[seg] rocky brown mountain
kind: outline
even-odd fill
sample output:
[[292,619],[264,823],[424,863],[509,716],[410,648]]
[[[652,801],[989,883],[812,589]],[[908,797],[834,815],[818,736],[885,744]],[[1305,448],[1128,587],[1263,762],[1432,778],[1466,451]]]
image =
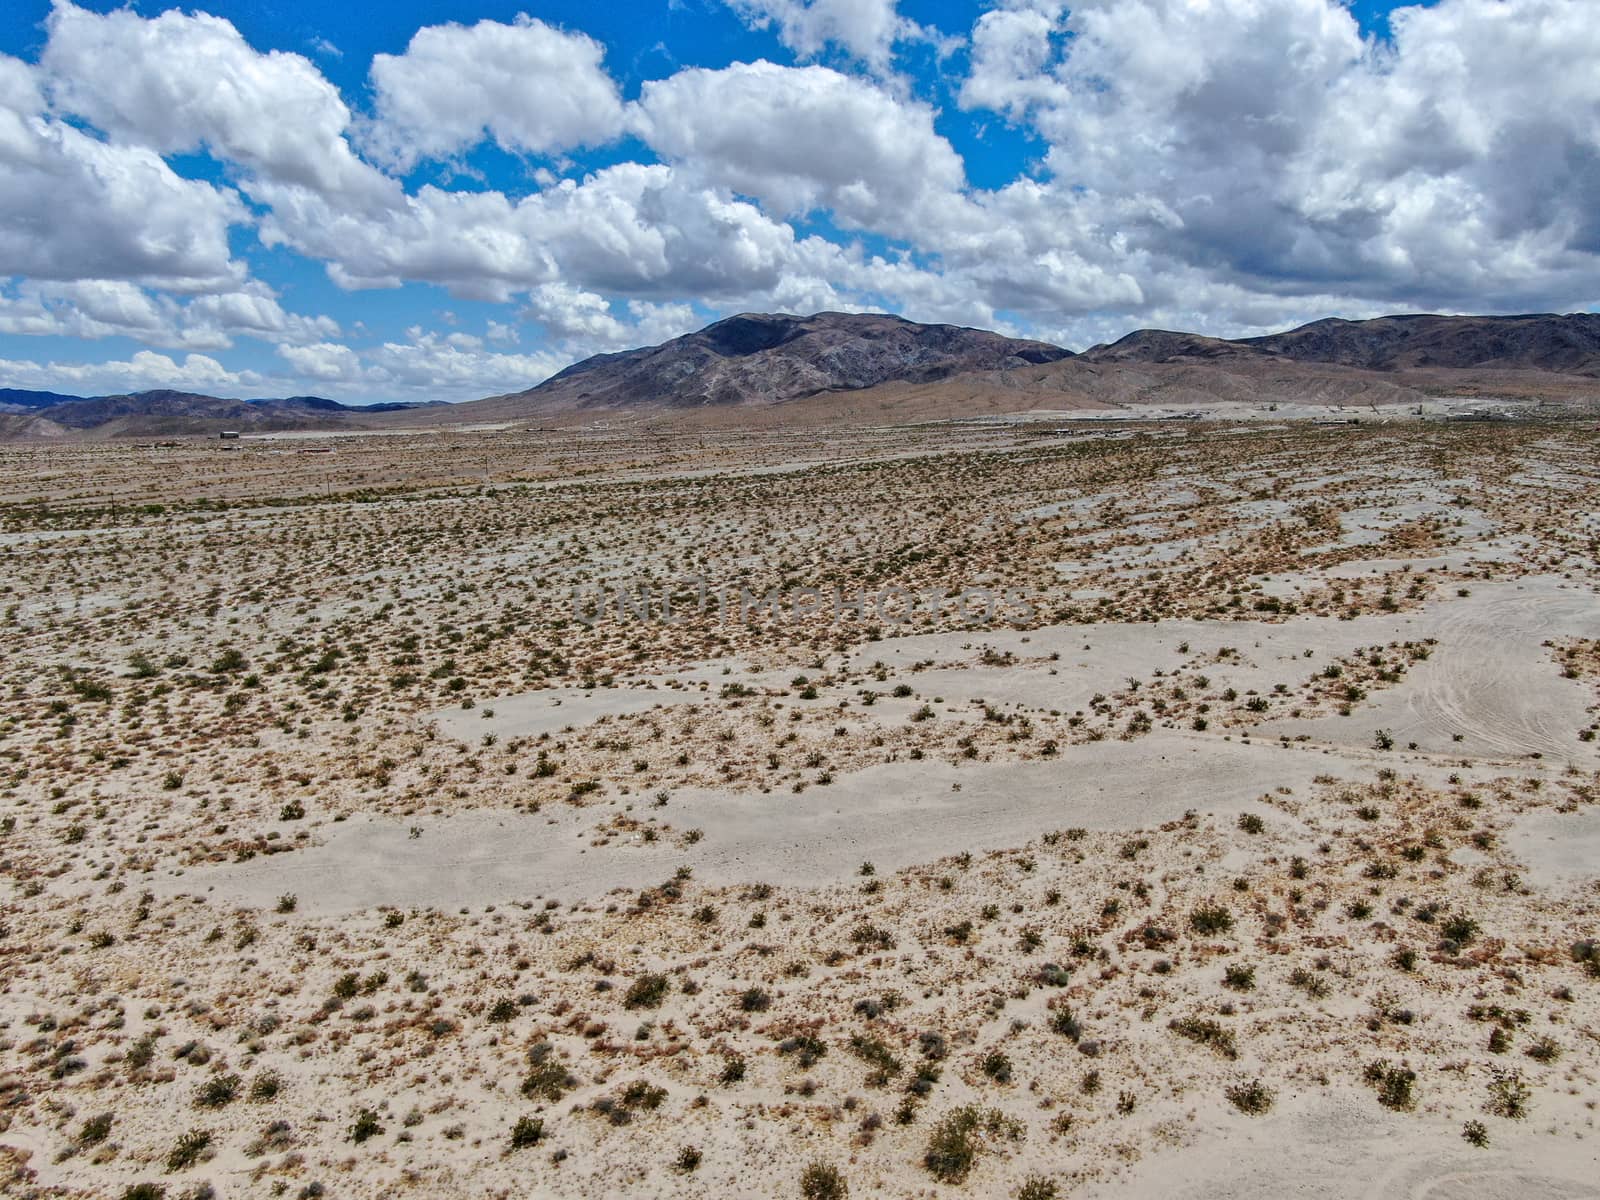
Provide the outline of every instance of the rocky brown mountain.
[[1546,399],[1592,404],[1600,390],[1600,314],[1490,316],[1405,315],[1358,321],[1330,318],[1270,336],[1231,340],[1148,328],[1077,355],[1057,346],[966,327],[920,324],[887,314],[740,314],[663,344],[584,359],[534,387],[463,404],[395,403],[359,407],[311,396],[242,401],[167,390],[81,399],[43,392],[0,391],[0,438],[93,438],[300,429],[416,428],[459,422],[544,420],[564,424],[622,412],[653,412],[656,419],[758,419],[764,423],[823,419],[825,410],[860,420],[949,418],[1035,407],[1054,408],[1157,405],[1199,409],[1215,403],[1415,405],[1432,396]]
[[1398,315],[1366,320],[1323,319],[1282,333],[1230,341],[1162,330],[1139,330],[1111,344],[1092,348],[1083,357],[1092,362],[1195,362],[1268,356],[1297,361],[1385,371],[1422,368],[1556,371],[1567,374],[1600,375],[1600,313],[1487,316]]
[[260,432],[311,429],[357,429],[373,427],[377,415],[443,404],[392,403],[355,406],[316,396],[239,400],[168,389],[158,389],[134,393],[88,397],[34,391],[0,390],[0,438],[56,438],[79,435],[97,437],[213,434],[225,429]]
[[624,408],[645,404],[685,407],[772,404],[825,392],[862,389],[890,381],[929,382],[962,373],[1052,362],[1072,356],[1067,350],[1046,343],[1009,338],[993,332],[956,326],[918,324],[893,315],[826,313],[805,317],[783,314],[741,314],[657,346],[588,358],[531,389],[463,406],[474,417],[502,417],[579,410]]

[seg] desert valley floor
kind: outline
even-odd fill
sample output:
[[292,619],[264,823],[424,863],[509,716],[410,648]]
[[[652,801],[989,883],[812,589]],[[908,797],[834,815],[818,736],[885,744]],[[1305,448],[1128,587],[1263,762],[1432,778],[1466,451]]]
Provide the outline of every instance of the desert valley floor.
[[615,426],[0,447],[0,1192],[37,1197],[1171,1197],[1574,1198],[1600,1195],[1600,436],[1589,422],[1068,424],[1017,419],[826,432]]

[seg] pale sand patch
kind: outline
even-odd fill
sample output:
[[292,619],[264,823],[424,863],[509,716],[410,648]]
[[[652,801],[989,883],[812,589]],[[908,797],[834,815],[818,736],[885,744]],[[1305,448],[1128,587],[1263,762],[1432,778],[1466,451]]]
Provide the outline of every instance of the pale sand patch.
[[[1600,1196],[1595,1180],[1600,1167],[1595,1150],[1579,1142],[1519,1135],[1513,1144],[1476,1149],[1461,1140],[1459,1128],[1420,1115],[1388,1113],[1368,1095],[1338,1089],[1325,1094],[1289,1097],[1266,1118],[1227,1117],[1200,1133],[1192,1144],[1148,1155],[1114,1181],[1073,1193],[1102,1200],[1275,1200],[1285,1197],[1330,1200],[1576,1200]],[[1511,1132],[1507,1122],[1490,1120],[1492,1139]]]
[[[1324,661],[1377,642],[1420,636],[1415,615],[1362,618],[1348,623],[1329,618],[1304,618],[1273,626],[1255,622],[1203,621],[1048,626],[1029,631],[998,628],[967,632],[911,635],[860,644],[837,661],[858,674],[881,662],[892,674],[869,687],[883,694],[902,682],[911,684],[920,696],[964,703],[979,699],[1068,713],[1086,707],[1093,694],[1121,689],[1128,677],[1147,678],[1157,670],[1174,671],[1226,646],[1240,650],[1242,661],[1208,665],[1203,669],[1222,685],[1267,689],[1275,682],[1298,682]],[[426,715],[447,735],[471,742],[490,732],[500,737],[529,736],[590,724],[604,717],[718,701],[722,684],[736,682],[755,688],[786,687],[795,671],[750,672],[741,668],[722,676],[720,663],[648,679],[645,686],[588,689],[556,688],[483,700],[477,709],[443,708]],[[980,659],[986,649],[1025,660],[1008,666],[985,666]],[[822,687],[824,696],[836,701],[841,689]],[[912,667],[926,660],[942,665],[913,672]],[[883,708],[883,720],[901,715],[897,708]]]
[[1403,556],[1351,560],[1330,565],[1310,574],[1298,577],[1313,582],[1333,580],[1354,580],[1369,575],[1380,576],[1386,573],[1408,569],[1414,574],[1423,575],[1435,569],[1442,571],[1463,570],[1478,564],[1496,562],[1515,562],[1527,547],[1507,540],[1473,542],[1465,548],[1454,552],[1420,556]]
[[[1039,711],[1082,712],[1097,693],[1115,693],[1128,682],[1193,665],[1227,647],[1238,657],[1202,667],[1216,686],[1266,694],[1279,684],[1295,687],[1330,661],[1390,641],[1437,639],[1431,657],[1412,666],[1402,682],[1376,691],[1348,716],[1274,717],[1252,727],[1257,736],[1298,737],[1351,750],[1372,748],[1378,730],[1387,730],[1400,750],[1415,742],[1420,752],[1461,758],[1517,758],[1538,753],[1552,765],[1600,763],[1600,745],[1579,742],[1576,734],[1590,722],[1588,692],[1580,681],[1564,679],[1544,641],[1600,629],[1600,597],[1587,588],[1546,576],[1478,586],[1468,597],[1444,596],[1418,611],[1354,619],[1303,617],[1277,623],[1206,621],[1047,626],[1029,631],[1002,629],[906,636],[861,644],[838,661],[857,674],[881,663],[891,674],[871,688],[887,694],[898,683],[910,683],[920,700],[939,697],[952,706],[981,701]],[[722,661],[647,680],[648,685],[605,689],[551,689],[485,701],[480,710],[442,709],[430,715],[446,734],[472,743],[491,733],[499,737],[526,736],[584,727],[605,717],[717,702],[722,684],[736,681],[755,688],[788,688],[789,671],[752,672]],[[887,723],[905,716],[902,706],[883,703],[859,715]],[[819,705],[856,694],[860,683],[823,689]],[[1017,656],[1011,665],[984,664],[984,651]]]
[[[449,907],[552,896],[572,900],[658,883],[683,864],[711,885],[758,882],[812,886],[847,880],[865,859],[888,871],[932,861],[964,849],[977,852],[1012,847],[1059,828],[1139,829],[1177,818],[1189,809],[1222,815],[1242,811],[1274,788],[1306,789],[1318,773],[1343,769],[1351,779],[1368,774],[1309,751],[1162,732],[1130,742],[1109,741],[1065,748],[1057,760],[956,765],[928,760],[877,765],[801,793],[742,794],[709,789],[683,789],[659,810],[640,799],[630,816],[670,823],[672,831],[651,844],[636,835],[591,847],[595,827],[621,810],[613,805],[565,806],[544,813],[477,812],[445,817],[356,820],[332,828],[325,842],[301,851],[164,877],[157,887],[166,893],[207,891],[232,903],[269,907],[282,893],[296,894],[301,912],[329,915],[380,905]],[[701,829],[702,840],[681,846],[678,834]]]
[[1540,887],[1557,887],[1600,880],[1600,808],[1588,807],[1575,812],[1543,811],[1522,815],[1515,820],[1507,837],[1508,849],[1526,865],[1529,880]]
[[463,741],[472,741],[491,734],[495,736],[555,733],[565,728],[587,726],[607,716],[635,714],[663,706],[691,703],[708,697],[660,688],[601,688],[595,689],[557,688],[494,700],[470,711],[460,708],[438,710],[433,716],[445,734]]
[[435,710],[424,717],[438,722],[440,732],[463,741],[476,741],[485,736],[534,736],[587,726],[607,717],[630,715],[657,709],[718,701],[722,687],[733,682],[752,688],[783,687],[795,672],[754,671],[734,660],[713,660],[679,672],[641,676],[630,685],[607,687],[558,687],[493,698],[466,710],[458,705]]
[[1600,629],[1600,598],[1588,589],[1542,578],[1481,589],[1467,600],[1431,606],[1412,623],[1412,636],[1431,636],[1439,641],[1431,658],[1412,666],[1403,682],[1378,693],[1348,716],[1272,721],[1270,731],[1347,744],[1371,744],[1379,729],[1387,730],[1399,747],[1414,742],[1422,752],[1492,756],[1542,754],[1557,763],[1595,763],[1600,751],[1576,738],[1589,721],[1589,694],[1579,681],[1564,679],[1544,641]]

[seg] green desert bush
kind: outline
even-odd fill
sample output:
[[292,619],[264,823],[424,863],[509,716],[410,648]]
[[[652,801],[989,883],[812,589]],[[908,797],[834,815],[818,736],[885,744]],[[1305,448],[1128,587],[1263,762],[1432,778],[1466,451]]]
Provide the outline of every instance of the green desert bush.
[[1303,991],[1312,998],[1324,998],[1330,994],[1331,989],[1327,982],[1313,972],[1303,967],[1297,967],[1290,974],[1288,981],[1291,985]]
[[1004,1083],[1010,1082],[1014,1070],[1009,1056],[1000,1051],[996,1050],[986,1054],[979,1064],[984,1075],[997,1082]]
[[275,1099],[281,1092],[283,1085],[282,1077],[276,1072],[269,1070],[260,1073],[252,1081],[249,1091],[249,1098],[255,1103],[264,1103]]
[[658,1007],[667,995],[669,988],[669,979],[663,974],[646,974],[635,979],[629,987],[624,997],[624,1007],[630,1009],[648,1008],[652,1009]]
[[1485,1107],[1493,1115],[1508,1119],[1518,1120],[1525,1119],[1530,1111],[1531,1090],[1518,1072],[1507,1070],[1496,1071],[1488,1087],[1489,1097]]
[[982,1109],[972,1104],[951,1110],[932,1128],[924,1153],[924,1166],[939,1182],[961,1183],[969,1173],[986,1138],[991,1140],[1003,1137],[1015,1139],[1021,1136],[1021,1126],[996,1109]]
[[1209,1048],[1229,1059],[1238,1058],[1234,1034],[1214,1020],[1196,1017],[1173,1019],[1168,1028],[1180,1035]]
[[752,987],[741,993],[739,1004],[740,1010],[750,1013],[766,1012],[771,1007],[771,996],[759,987]]
[[518,1118],[512,1129],[509,1140],[509,1148],[514,1151],[536,1145],[544,1136],[543,1121],[536,1117],[525,1115]]
[[232,1102],[237,1097],[242,1080],[238,1074],[219,1074],[213,1076],[198,1087],[193,1101],[197,1107],[212,1108],[221,1108]]
[[102,1113],[86,1120],[81,1129],[77,1139],[79,1146],[90,1146],[104,1141],[109,1135],[114,1119],[112,1113]]
[[1191,912],[1189,920],[1190,926],[1195,933],[1207,936],[1226,933],[1232,930],[1234,922],[1231,913],[1227,907],[1216,903],[1208,902],[1198,906]]
[[1364,1080],[1375,1089],[1379,1102],[1386,1107],[1396,1111],[1410,1111],[1415,1105],[1414,1086],[1416,1078],[1415,1072],[1405,1067],[1392,1064],[1385,1060],[1378,1060],[1368,1065],[1364,1072]]
[[1051,1030],[1075,1043],[1079,1041],[1083,1032],[1082,1025],[1071,1008],[1064,1003],[1051,1009],[1048,1020]]
[[1225,1096],[1234,1107],[1247,1115],[1263,1115],[1271,1109],[1275,1098],[1274,1093],[1259,1080],[1255,1079],[1228,1087],[1225,1091]]
[[841,1172],[831,1164],[818,1160],[807,1165],[801,1173],[800,1182],[800,1193],[804,1200],[848,1200],[848,1186]]
[[167,1172],[178,1172],[186,1169],[194,1164],[211,1143],[213,1137],[207,1130],[193,1129],[180,1136],[168,1154],[166,1161]]
[[560,1059],[555,1050],[548,1042],[539,1041],[533,1044],[527,1052],[530,1068],[521,1085],[521,1094],[531,1099],[543,1099],[552,1103],[559,1101],[566,1092],[577,1085],[577,1080]]
[[1584,939],[1575,943],[1571,948],[1571,956],[1573,961],[1583,965],[1590,975],[1600,978],[1600,943],[1592,939]]
[[349,1140],[359,1145],[370,1139],[383,1133],[384,1129],[375,1110],[368,1108],[360,1110],[349,1131]]

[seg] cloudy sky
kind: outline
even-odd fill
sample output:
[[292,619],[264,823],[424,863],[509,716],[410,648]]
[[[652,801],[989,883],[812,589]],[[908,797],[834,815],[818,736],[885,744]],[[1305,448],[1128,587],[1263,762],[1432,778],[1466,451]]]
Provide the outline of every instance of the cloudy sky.
[[165,10],[163,0],[6,0],[0,7],[0,385],[93,394],[167,385],[241,397],[311,392],[350,400],[467,398],[523,388],[586,354],[657,342],[732,312],[876,309],[1042,337],[1078,349],[1148,324],[1239,336],[1319,318],[1414,310],[1496,312],[1592,310],[1600,289],[1600,0],[1443,0],[1415,6],[1329,0],[557,0],[541,2],[201,0],[205,8]]

